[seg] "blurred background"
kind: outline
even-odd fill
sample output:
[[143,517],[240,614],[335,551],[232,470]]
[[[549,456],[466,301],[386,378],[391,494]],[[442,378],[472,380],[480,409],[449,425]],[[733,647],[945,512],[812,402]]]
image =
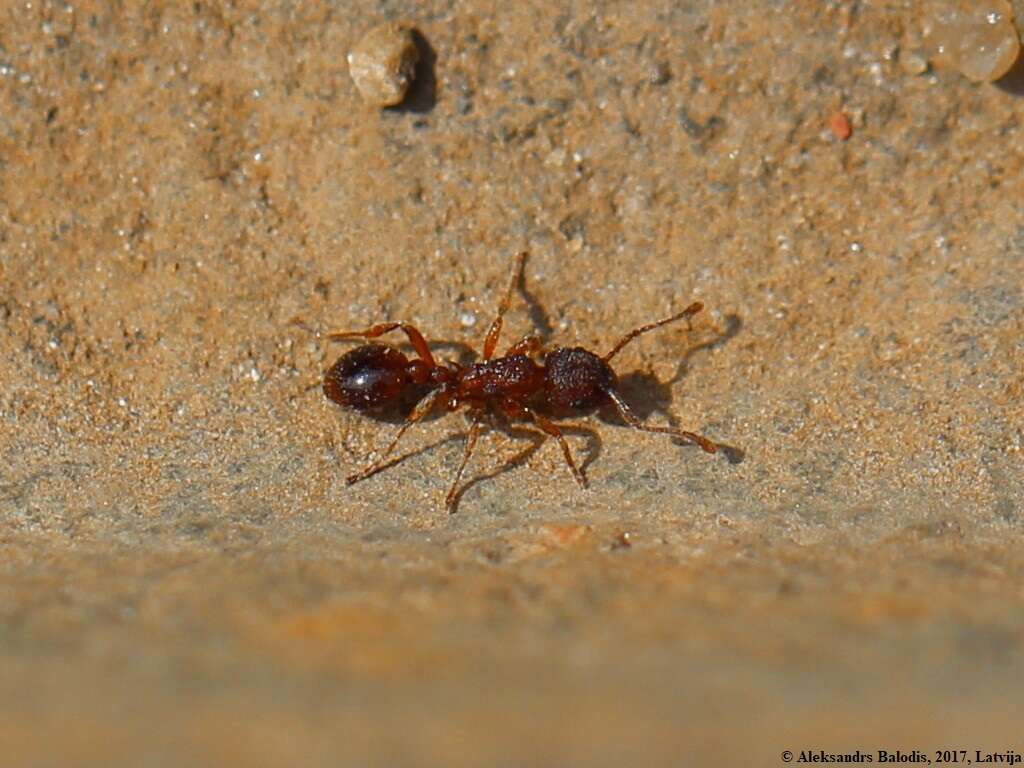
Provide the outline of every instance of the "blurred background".
[[[1023,69],[1019,57],[1022,8],[1005,2],[635,0],[631,2],[32,2],[0,4],[0,755],[9,766],[438,765],[782,765],[782,751],[904,750],[1024,751],[1018,711],[1024,677],[1024,384]],[[627,398],[648,421],[698,431],[729,448],[715,458],[599,414],[571,421],[570,442],[590,474],[590,490],[575,486],[557,447],[525,427],[481,438],[456,515],[442,507],[468,425],[460,415],[430,420],[409,435],[401,465],[348,489],[344,482],[397,428],[332,405],[319,390],[320,375],[341,351],[309,333],[408,319],[434,340],[480,345],[519,249],[532,254],[506,323],[506,342],[537,332],[549,343],[606,350],[624,331],[701,299],[707,308],[694,322],[646,336],[615,358]]]

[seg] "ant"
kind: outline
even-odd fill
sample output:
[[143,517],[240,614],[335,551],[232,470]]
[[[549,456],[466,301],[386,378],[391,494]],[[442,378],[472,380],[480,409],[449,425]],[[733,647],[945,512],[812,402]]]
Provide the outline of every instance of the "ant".
[[[580,487],[587,488],[587,479],[575,461],[561,429],[544,414],[589,411],[611,403],[629,426],[644,431],[671,435],[695,444],[711,455],[718,450],[715,443],[696,433],[668,427],[647,426],[636,416],[617,390],[617,378],[609,363],[628,343],[645,333],[685,318],[687,322],[704,308],[696,301],[680,312],[630,331],[603,357],[581,347],[558,347],[545,352],[540,337],[528,335],[513,345],[502,356],[494,357],[505,316],[523,272],[527,252],[517,254],[511,281],[484,340],[482,360],[466,365],[436,362],[420,330],[402,321],[382,323],[360,331],[326,333],[327,340],[374,339],[395,330],[403,331],[418,357],[411,359],[393,347],[371,342],[341,355],[325,374],[322,388],[327,398],[342,406],[361,411],[373,411],[398,404],[412,391],[426,389],[379,460],[346,478],[349,486],[392,466],[386,461],[405,432],[439,406],[451,413],[465,406],[472,417],[463,456],[445,500],[447,510],[453,511],[461,478],[475,447],[481,428],[489,414],[497,413],[511,420],[530,420],[559,443],[566,463]],[[542,364],[533,357],[543,355]]]

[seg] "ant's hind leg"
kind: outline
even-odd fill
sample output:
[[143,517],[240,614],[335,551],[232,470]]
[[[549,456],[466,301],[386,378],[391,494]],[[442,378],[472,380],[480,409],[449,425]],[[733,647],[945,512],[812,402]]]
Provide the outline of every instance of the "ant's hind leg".
[[558,441],[562,450],[564,458],[578,484],[583,488],[587,488],[587,481],[583,472],[576,464],[567,441],[558,426],[543,416],[530,409],[525,409],[530,416],[540,429],[549,435],[555,437]]
[[504,296],[499,306],[497,315],[493,321],[485,338],[483,350],[483,360],[490,360],[497,346],[502,327],[504,314],[508,311],[514,291],[522,279],[524,265],[528,253],[524,251],[517,254],[511,278]]
[[325,334],[329,340],[334,341],[358,338],[365,338],[370,339],[378,337],[396,329],[403,330],[419,357],[432,368],[437,367],[429,349],[428,344],[419,330],[410,324],[398,322],[390,322],[375,325],[365,330],[357,331],[332,332]]
[[607,393],[621,416],[630,426],[642,431],[671,435],[678,438],[684,439],[699,446],[708,453],[717,453],[717,447],[713,442],[698,434],[670,427],[649,426],[643,423],[628,406],[616,390],[608,390]]
[[388,458],[405,432],[412,426],[424,418],[432,409],[442,390],[436,388],[419,401],[381,456],[379,460],[346,478],[346,484],[350,485],[367,478],[391,466],[396,462],[389,462]]
[[454,505],[458,495],[458,488],[461,478],[475,447],[483,423],[479,417],[474,417],[467,437],[461,462],[445,499],[446,508],[450,513],[454,511]]

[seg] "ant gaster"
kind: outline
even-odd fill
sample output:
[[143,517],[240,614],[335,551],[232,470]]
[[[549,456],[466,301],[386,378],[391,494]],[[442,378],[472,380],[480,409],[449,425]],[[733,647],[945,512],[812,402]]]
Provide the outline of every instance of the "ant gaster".
[[702,310],[703,304],[696,301],[680,312],[630,331],[608,353],[601,357],[581,347],[559,347],[545,352],[538,336],[525,336],[499,357],[494,357],[505,315],[521,278],[526,252],[516,257],[511,281],[484,340],[482,360],[468,365],[436,362],[420,330],[407,323],[387,322],[359,331],[326,333],[328,340],[373,339],[395,330],[404,332],[418,357],[411,359],[393,347],[370,343],[341,355],[324,376],[323,391],[330,400],[361,412],[399,403],[413,387],[426,390],[379,459],[346,479],[349,485],[369,477],[390,466],[387,459],[405,432],[439,406],[450,413],[464,407],[470,412],[471,421],[463,456],[445,501],[450,512],[456,499],[459,483],[487,416],[494,411],[512,420],[531,420],[546,434],[558,440],[566,462],[577,482],[585,488],[588,482],[576,463],[561,429],[545,415],[588,410],[611,403],[628,425],[639,430],[671,435],[697,445],[710,454],[717,451],[715,443],[693,432],[643,424],[617,390],[617,377],[608,362],[631,341],[645,333],[678,320],[690,318]]

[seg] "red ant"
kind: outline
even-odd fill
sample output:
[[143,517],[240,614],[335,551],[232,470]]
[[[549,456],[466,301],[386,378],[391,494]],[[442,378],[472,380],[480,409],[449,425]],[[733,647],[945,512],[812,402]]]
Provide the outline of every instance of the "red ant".
[[[528,335],[495,359],[494,354],[515,287],[520,283],[526,252],[518,254],[510,283],[484,341],[482,360],[468,365],[436,363],[421,332],[408,323],[390,322],[375,325],[363,331],[326,333],[328,340],[373,339],[397,329],[405,333],[418,357],[411,360],[392,346],[366,344],[341,355],[324,376],[323,391],[330,400],[361,412],[398,404],[412,388],[427,388],[426,393],[417,403],[379,460],[347,478],[349,486],[390,466],[387,459],[406,430],[424,418],[438,403],[449,413],[466,406],[472,419],[461,462],[446,498],[446,508],[452,512],[460,479],[473,451],[486,416],[497,411],[509,419],[532,420],[542,431],[558,440],[565,459],[577,482],[585,488],[588,482],[573,457],[562,430],[537,409],[552,412],[586,411],[611,403],[629,426],[640,430],[671,435],[694,443],[709,453],[716,453],[717,445],[706,438],[690,431],[644,425],[617,391],[617,377],[608,362],[629,343],[642,334],[684,318],[688,320],[704,308],[696,301],[680,312],[630,331],[603,358],[581,347],[560,347],[544,352],[540,338]],[[544,363],[537,363],[532,357],[542,354]]]

